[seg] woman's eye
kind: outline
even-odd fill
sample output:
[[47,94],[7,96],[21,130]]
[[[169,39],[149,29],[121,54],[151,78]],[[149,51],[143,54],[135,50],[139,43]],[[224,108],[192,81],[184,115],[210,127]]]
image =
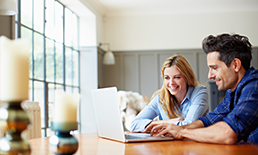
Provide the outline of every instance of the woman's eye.
[[175,79],[180,79],[182,77],[175,77]]
[[170,78],[168,77],[163,78],[167,80]]

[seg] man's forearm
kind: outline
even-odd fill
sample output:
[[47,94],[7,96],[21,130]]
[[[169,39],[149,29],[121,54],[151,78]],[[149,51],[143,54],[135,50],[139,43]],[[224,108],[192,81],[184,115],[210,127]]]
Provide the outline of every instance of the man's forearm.
[[204,126],[205,125],[201,122],[203,121],[197,120],[187,125],[181,126],[185,129],[192,129],[203,128]]
[[215,124],[208,127],[202,128],[195,128],[199,125],[200,127],[200,124],[195,123],[193,124],[197,126],[190,125],[182,130],[181,130],[179,134],[183,137],[189,139],[201,142],[215,143],[222,144],[234,144],[237,142],[238,138],[234,131],[233,131],[229,125],[224,122],[219,122]]

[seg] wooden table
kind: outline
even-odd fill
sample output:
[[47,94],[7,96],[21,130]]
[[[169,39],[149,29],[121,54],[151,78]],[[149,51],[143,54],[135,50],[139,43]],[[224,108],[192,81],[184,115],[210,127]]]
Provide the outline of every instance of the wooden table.
[[[123,143],[106,139],[100,138],[94,133],[89,134],[79,134],[75,136],[79,142],[79,148],[75,154],[78,155],[144,155],[142,154],[149,155],[171,155],[171,154],[175,155],[179,154],[186,155],[197,155],[201,154],[206,155],[212,154],[219,155],[258,155],[258,145],[245,144],[231,145],[224,145],[201,143],[192,141],[178,140],[158,142],[131,143]],[[32,150],[32,155],[53,155],[53,153],[49,151],[49,137],[44,138],[40,138],[34,139],[29,140],[30,145]]]

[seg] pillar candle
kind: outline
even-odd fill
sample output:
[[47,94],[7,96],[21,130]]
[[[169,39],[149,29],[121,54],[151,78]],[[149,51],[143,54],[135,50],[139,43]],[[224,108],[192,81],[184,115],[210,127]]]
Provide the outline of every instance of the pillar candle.
[[78,94],[69,94],[65,92],[58,91],[57,90],[55,94],[54,111],[53,118],[53,122],[60,123],[72,123],[77,122],[77,110],[80,98],[80,95]]
[[26,100],[28,99],[29,85],[29,58],[31,46],[30,42],[26,40],[20,39],[15,40],[11,40],[4,36],[1,36],[0,39],[0,100],[3,101],[19,101]]

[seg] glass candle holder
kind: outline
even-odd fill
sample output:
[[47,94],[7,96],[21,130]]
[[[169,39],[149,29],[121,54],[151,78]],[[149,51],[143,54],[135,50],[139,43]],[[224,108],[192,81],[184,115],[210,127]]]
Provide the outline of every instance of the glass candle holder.
[[6,133],[5,137],[1,138],[0,141],[0,154],[12,154],[17,155],[15,154],[29,155],[31,151],[30,146],[28,142],[22,139],[21,134],[27,127],[30,123],[29,117],[27,113],[21,108],[21,105],[22,101],[18,102],[7,102],[0,110],[0,124],[2,128],[6,129]]
[[74,154],[78,149],[78,142],[76,138],[72,135],[71,136],[70,131],[77,130],[77,122],[71,123],[61,123],[51,122],[51,128],[54,132],[55,130],[55,135],[51,136],[49,140],[49,149],[56,154],[61,155],[67,155]]

